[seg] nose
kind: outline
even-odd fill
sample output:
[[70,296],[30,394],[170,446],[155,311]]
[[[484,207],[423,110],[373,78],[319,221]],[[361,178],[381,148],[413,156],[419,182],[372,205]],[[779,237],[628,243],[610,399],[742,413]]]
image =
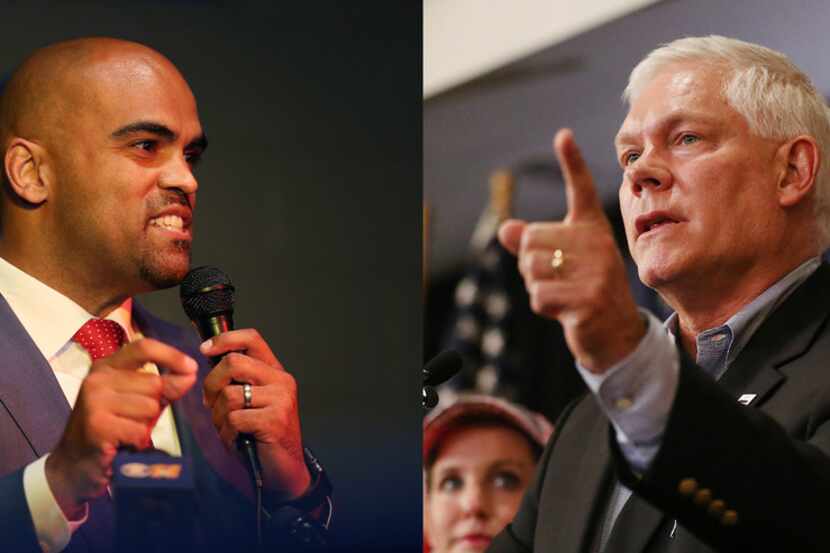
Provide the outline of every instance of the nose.
[[191,165],[184,156],[176,156],[167,163],[159,178],[159,187],[167,189],[179,189],[187,195],[191,195],[195,193],[198,188],[198,182],[193,172]]
[[489,496],[484,485],[478,483],[466,486],[461,495],[460,502],[462,513],[467,516],[485,517],[489,512]]
[[632,194],[638,198],[647,190],[652,192],[669,190],[673,184],[673,177],[665,162],[653,148],[646,150],[635,160],[626,167],[624,177],[630,187]]

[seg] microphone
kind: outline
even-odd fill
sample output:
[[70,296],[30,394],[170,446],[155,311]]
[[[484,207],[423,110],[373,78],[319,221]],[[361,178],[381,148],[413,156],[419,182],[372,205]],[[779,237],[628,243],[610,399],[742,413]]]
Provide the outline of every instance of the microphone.
[[453,350],[445,350],[438,354],[426,364],[422,370],[423,385],[422,388],[422,404],[425,409],[430,409],[436,406],[440,400],[434,387],[447,381],[458,372],[462,367],[463,361],[459,353]]
[[[233,315],[234,295],[235,289],[227,275],[219,268],[208,266],[200,266],[190,270],[180,285],[180,297],[184,311],[196,328],[201,338],[205,340],[234,329]],[[240,433],[237,438],[237,447],[245,453],[257,487],[261,489],[262,481],[255,441],[252,435]],[[224,355],[210,357],[213,366],[219,363]],[[242,384],[233,380],[233,384]]]
[[462,369],[463,362],[459,353],[453,350],[444,350],[437,355],[426,364],[423,369],[423,379],[425,385],[436,386],[445,382]]

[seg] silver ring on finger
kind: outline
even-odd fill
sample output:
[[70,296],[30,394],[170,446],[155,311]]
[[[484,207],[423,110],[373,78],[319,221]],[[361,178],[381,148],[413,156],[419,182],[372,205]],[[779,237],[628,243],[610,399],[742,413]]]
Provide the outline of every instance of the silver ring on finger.
[[243,395],[243,408],[247,409],[252,407],[252,388],[251,384],[247,383],[243,383],[242,387]]

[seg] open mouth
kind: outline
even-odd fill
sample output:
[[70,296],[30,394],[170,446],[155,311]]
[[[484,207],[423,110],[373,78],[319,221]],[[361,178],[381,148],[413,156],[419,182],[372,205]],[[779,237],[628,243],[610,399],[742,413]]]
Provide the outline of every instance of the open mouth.
[[660,228],[679,223],[681,220],[666,212],[655,211],[639,216],[636,221],[636,226],[638,238],[643,235]]
[[182,231],[184,228],[184,222],[183,218],[177,215],[164,215],[162,216],[153,218],[149,222],[149,226],[157,226],[167,230]]
[[192,219],[192,213],[190,209],[185,206],[179,205],[171,205],[158,212],[147,221],[147,228],[157,228],[161,230],[169,232],[180,237],[189,236]]

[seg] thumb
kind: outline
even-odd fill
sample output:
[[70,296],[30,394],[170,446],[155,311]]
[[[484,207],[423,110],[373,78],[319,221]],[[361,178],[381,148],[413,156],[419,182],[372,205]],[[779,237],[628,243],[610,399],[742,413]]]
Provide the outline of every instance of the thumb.
[[554,149],[563,174],[568,208],[567,220],[573,220],[593,216],[598,214],[604,217],[601,201],[596,191],[592,176],[575,141],[573,133],[570,129],[562,129],[557,132],[554,141]]
[[515,256],[519,250],[522,235],[526,227],[526,222],[522,220],[512,219],[508,219],[501,224],[498,231],[498,237],[500,244]]

